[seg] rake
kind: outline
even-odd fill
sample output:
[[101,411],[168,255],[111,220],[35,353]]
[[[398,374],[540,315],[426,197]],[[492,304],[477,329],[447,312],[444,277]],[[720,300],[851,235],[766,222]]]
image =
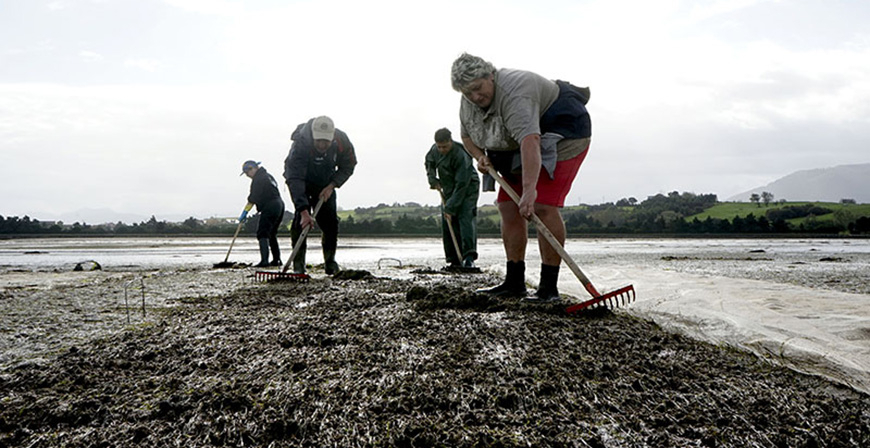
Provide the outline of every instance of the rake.
[[[292,263],[305,241],[308,234],[312,227],[305,228],[302,232],[293,248],[290,256],[280,272],[274,271],[255,271],[254,278],[258,281],[295,281],[306,282],[310,280],[310,276],[305,273],[299,273],[287,272],[291,263]],[[324,201],[321,197],[313,210],[312,220],[316,217]]]
[[243,221],[239,221],[229,248],[226,256],[224,262],[216,263],[212,266],[215,268],[224,268],[231,267],[235,266],[236,263],[228,262],[229,256],[243,223]]
[[[450,220],[444,219],[449,231],[455,251],[456,257],[460,262],[460,266],[449,266],[444,269],[452,272],[469,273],[482,273],[482,270],[478,267],[466,267],[462,265],[462,252],[458,243],[454,229]],[[439,186],[438,188],[439,195],[441,199],[442,209],[442,214],[446,205],[443,192]]]
[[[549,243],[565,262],[593,299],[574,304],[566,308],[566,313],[573,314],[589,308],[604,307],[611,309],[627,304],[635,300],[636,296],[633,285],[629,285],[604,294],[599,293],[588,278],[580,269],[557,239],[536,214],[532,213],[532,219],[536,226],[537,231],[542,234]],[[491,176],[498,181],[503,190],[519,205],[520,197],[516,192],[495,170],[492,166],[488,166],[488,171]]]

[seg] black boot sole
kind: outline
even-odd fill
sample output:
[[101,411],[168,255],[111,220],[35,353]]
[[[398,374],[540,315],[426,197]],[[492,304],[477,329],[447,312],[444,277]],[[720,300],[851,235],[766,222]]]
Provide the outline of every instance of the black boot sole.
[[486,295],[495,298],[521,298],[528,295],[528,291],[526,288],[518,289],[504,288],[500,285],[492,288],[477,289],[474,293]]
[[561,301],[561,296],[557,293],[544,293],[536,292],[535,294],[528,296],[523,299],[523,302],[529,303],[540,304],[552,303],[556,302]]

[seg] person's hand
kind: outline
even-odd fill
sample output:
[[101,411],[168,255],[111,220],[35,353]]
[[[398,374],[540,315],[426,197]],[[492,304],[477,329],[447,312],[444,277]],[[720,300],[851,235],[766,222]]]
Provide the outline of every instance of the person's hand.
[[436,182],[432,184],[430,184],[430,189],[441,191],[442,189],[440,182]]
[[446,211],[443,215],[446,221],[448,222],[452,222],[452,215],[450,213],[446,213]]
[[319,194],[319,198],[324,202],[328,201],[331,196],[334,193],[335,185],[331,183],[325,187]]
[[243,210],[243,211],[238,219],[238,220],[240,223],[244,221],[246,219],[248,212],[248,210]]
[[478,163],[478,170],[482,173],[488,173],[489,171],[489,167],[493,167],[492,166],[491,162],[488,156],[484,155],[477,159]]
[[315,224],[315,220],[312,217],[308,210],[301,211],[300,224],[303,230],[307,228],[313,228]]
[[518,206],[520,215],[529,221],[531,219],[534,212],[534,205],[537,198],[537,193],[535,189],[524,189],[523,193],[520,199]]

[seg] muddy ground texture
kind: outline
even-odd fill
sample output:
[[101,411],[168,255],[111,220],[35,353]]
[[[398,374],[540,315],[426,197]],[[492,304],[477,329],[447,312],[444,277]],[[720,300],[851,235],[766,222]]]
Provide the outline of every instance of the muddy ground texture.
[[[470,292],[497,280],[489,274],[461,275],[422,271],[408,279],[395,280],[352,271],[335,278],[317,277],[307,283],[238,284],[227,294],[187,294],[155,312],[159,315],[95,339],[84,338],[45,360],[14,363],[0,371],[0,447],[199,446],[411,446],[750,447],[870,447],[870,397],[822,380],[769,364],[750,355],[664,332],[654,324],[619,312],[600,311],[567,317],[560,306],[530,306],[514,301],[496,301]],[[117,296],[119,281],[108,281]]]

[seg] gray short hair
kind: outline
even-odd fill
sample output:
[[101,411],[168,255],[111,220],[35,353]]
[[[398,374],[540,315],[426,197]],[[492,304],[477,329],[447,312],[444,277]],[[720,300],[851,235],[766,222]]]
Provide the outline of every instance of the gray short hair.
[[451,79],[453,90],[460,91],[467,84],[477,79],[486,77],[496,71],[496,69],[493,64],[479,57],[471,55],[467,53],[464,53],[453,62],[451,73]]

